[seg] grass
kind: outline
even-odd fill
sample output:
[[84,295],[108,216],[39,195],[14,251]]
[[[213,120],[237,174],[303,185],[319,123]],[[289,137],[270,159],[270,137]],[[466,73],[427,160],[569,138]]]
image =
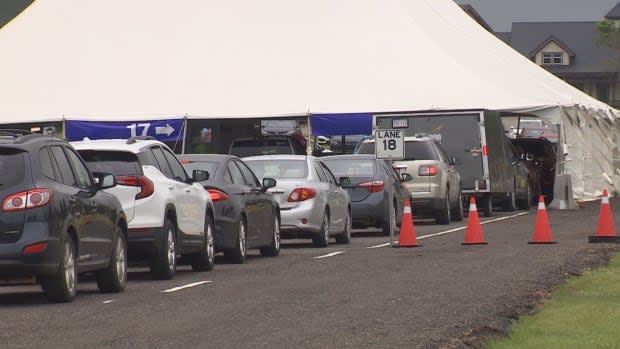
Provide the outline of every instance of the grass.
[[620,348],[620,254],[614,258],[609,266],[585,273],[583,276],[571,279],[555,291],[550,299],[533,315],[523,317],[514,324],[509,338],[505,339],[491,340],[488,344],[488,349],[538,349],[587,349],[608,348],[613,349]]

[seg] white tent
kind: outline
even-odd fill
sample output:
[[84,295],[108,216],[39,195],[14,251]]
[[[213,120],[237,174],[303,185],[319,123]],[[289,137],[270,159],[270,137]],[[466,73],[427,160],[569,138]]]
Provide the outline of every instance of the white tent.
[[528,111],[563,125],[568,146],[565,168],[573,177],[574,193],[577,198],[593,198],[604,187],[620,191],[619,121],[617,111],[563,82],[525,58],[483,29],[450,0],[280,0],[246,1],[184,0],[38,0],[0,31],[0,123],[63,119],[100,120],[151,119],[186,115],[190,118],[304,115],[308,113],[376,112],[482,108],[500,110]]

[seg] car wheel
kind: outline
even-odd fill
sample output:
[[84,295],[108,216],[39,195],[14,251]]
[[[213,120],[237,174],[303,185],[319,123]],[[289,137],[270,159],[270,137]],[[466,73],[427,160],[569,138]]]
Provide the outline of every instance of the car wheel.
[[[395,205],[392,207],[391,212],[389,219],[392,223],[392,230],[393,228],[395,235],[397,232],[397,209]],[[390,225],[389,221],[387,221],[383,223],[382,231],[383,231],[384,236],[390,236],[391,231],[390,230]]]
[[457,206],[454,211],[453,216],[453,221],[461,221],[464,219],[464,215],[463,198],[462,191],[460,188],[459,191]]
[[227,251],[226,255],[233,263],[240,264],[244,263],[246,259],[246,255],[247,247],[246,248],[247,240],[247,228],[246,223],[244,218],[242,217],[239,223],[236,245],[234,249]]
[[191,257],[191,265],[193,271],[207,271],[212,270],[214,266],[215,260],[214,237],[213,238],[214,231],[213,222],[210,216],[207,214],[205,222],[205,231],[204,244],[203,244],[200,252],[196,254]]
[[314,247],[327,247],[329,243],[329,224],[330,218],[329,213],[330,212],[326,211],[321,225],[321,229],[317,236],[316,235],[313,239],[313,243]]
[[55,275],[44,278],[42,283],[42,287],[48,300],[51,302],[70,302],[75,298],[77,286],[77,276],[75,262],[76,260],[74,243],[70,237],[66,237],[63,247],[58,270]]
[[492,197],[489,195],[484,195],[480,200],[480,204],[483,211],[483,216],[488,217],[492,216]]
[[444,202],[444,206],[440,212],[438,212],[435,219],[437,224],[450,224],[451,220],[451,210],[449,196],[449,191],[448,191],[445,198]]
[[97,284],[101,292],[119,292],[123,290],[125,286],[127,278],[127,255],[126,242],[122,228],[117,227],[115,234],[115,241],[113,245],[113,250],[109,266],[105,269],[98,272],[96,276]]
[[176,233],[174,224],[168,219],[166,219],[164,225],[164,233],[156,256],[151,269],[154,278],[164,280],[173,278],[176,270]]
[[519,209],[524,210],[529,210],[532,206],[533,200],[531,190],[531,185],[529,182],[526,191],[527,195],[525,199],[519,200],[517,203]]
[[349,209],[347,219],[345,223],[345,227],[343,232],[340,234],[335,236],[336,242],[340,244],[349,244],[351,239],[351,229],[352,221],[351,212]]
[[268,246],[260,248],[260,252],[262,256],[267,256],[271,257],[279,255],[280,251],[280,224],[278,216],[274,216],[273,231],[271,244]]

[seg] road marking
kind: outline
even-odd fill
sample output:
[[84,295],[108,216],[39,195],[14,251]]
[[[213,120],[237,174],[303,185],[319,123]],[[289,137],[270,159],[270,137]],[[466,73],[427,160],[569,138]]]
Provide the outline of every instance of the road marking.
[[329,257],[345,253],[345,251],[337,251],[325,255],[314,257],[316,259],[320,259]]
[[181,286],[175,287],[160,291],[163,293],[169,293],[174,292],[185,289],[194,287],[205,284],[211,283],[213,281],[199,281],[201,282],[196,282]]
[[104,304],[109,304],[115,301],[116,300],[107,300],[102,303]]
[[[425,235],[417,237],[417,239],[423,239],[432,237],[439,236],[454,232],[461,231],[467,229],[467,226],[464,226],[456,228],[432,234]],[[529,214],[531,212],[524,212],[513,215],[502,217],[484,221],[480,223],[481,225],[496,222]],[[375,248],[385,247],[390,245],[390,243],[386,243],[382,244],[368,247],[366,247],[370,249]],[[395,244],[399,244],[396,241]]]

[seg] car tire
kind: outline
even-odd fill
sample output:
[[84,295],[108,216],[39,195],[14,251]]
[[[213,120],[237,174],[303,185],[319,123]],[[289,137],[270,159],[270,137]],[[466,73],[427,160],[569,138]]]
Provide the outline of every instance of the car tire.
[[247,247],[247,225],[244,217],[242,217],[239,223],[239,225],[235,247],[234,249],[229,250],[225,252],[225,256],[230,259],[230,261],[236,264],[240,264],[244,263],[246,259]]
[[[389,219],[392,221],[392,228],[394,231],[394,235],[396,235],[397,231],[397,218],[396,220],[397,214],[397,206],[393,205]],[[384,236],[390,236],[391,231],[390,230],[390,223],[391,222],[387,221],[383,223],[382,230]]]
[[447,189],[447,191],[442,210],[437,213],[435,219],[437,224],[442,224],[446,225],[451,223],[451,210],[449,196],[449,192]]
[[46,277],[42,280],[42,287],[48,300],[48,301],[56,303],[69,302],[75,298],[77,287],[76,255],[76,251],[73,240],[67,236],[63,244],[63,250],[60,259],[58,271],[54,275]]
[[352,221],[351,212],[352,211],[348,210],[348,214],[344,230],[341,234],[335,236],[336,242],[336,243],[341,244],[349,244],[351,240],[351,229]]
[[278,216],[274,214],[274,219],[272,236],[271,245],[260,248],[260,252],[262,256],[271,257],[278,256],[280,252],[280,247],[281,243],[280,238],[280,224]]
[[168,280],[173,278],[176,270],[176,264],[177,260],[176,251],[176,231],[174,225],[170,219],[166,218],[160,244],[154,260],[152,261],[151,271],[155,279]]
[[453,213],[452,218],[453,221],[462,221],[464,218],[464,211],[463,198],[462,191],[463,190],[459,189],[458,201]]
[[517,205],[520,210],[530,210],[530,207],[531,209],[533,203],[533,199],[531,191],[531,183],[528,183],[527,190],[526,194],[527,194],[526,198],[521,200],[517,200]]
[[480,206],[482,209],[484,218],[485,217],[491,217],[492,215],[492,198],[490,195],[486,195],[480,198]]
[[121,227],[116,227],[115,238],[110,263],[107,268],[101,271],[97,272],[96,277],[97,284],[100,291],[108,293],[113,292],[120,292],[124,289],[127,279],[127,247],[124,233]]
[[206,215],[205,223],[205,227],[204,242],[199,253],[191,256],[191,264],[192,270],[197,272],[202,271],[209,271],[213,269],[215,262],[214,233],[214,225],[212,220],[210,216]]
[[324,217],[322,222],[320,231],[319,232],[313,239],[313,243],[314,247],[327,247],[329,243],[329,223],[330,219],[329,212],[325,211]]

